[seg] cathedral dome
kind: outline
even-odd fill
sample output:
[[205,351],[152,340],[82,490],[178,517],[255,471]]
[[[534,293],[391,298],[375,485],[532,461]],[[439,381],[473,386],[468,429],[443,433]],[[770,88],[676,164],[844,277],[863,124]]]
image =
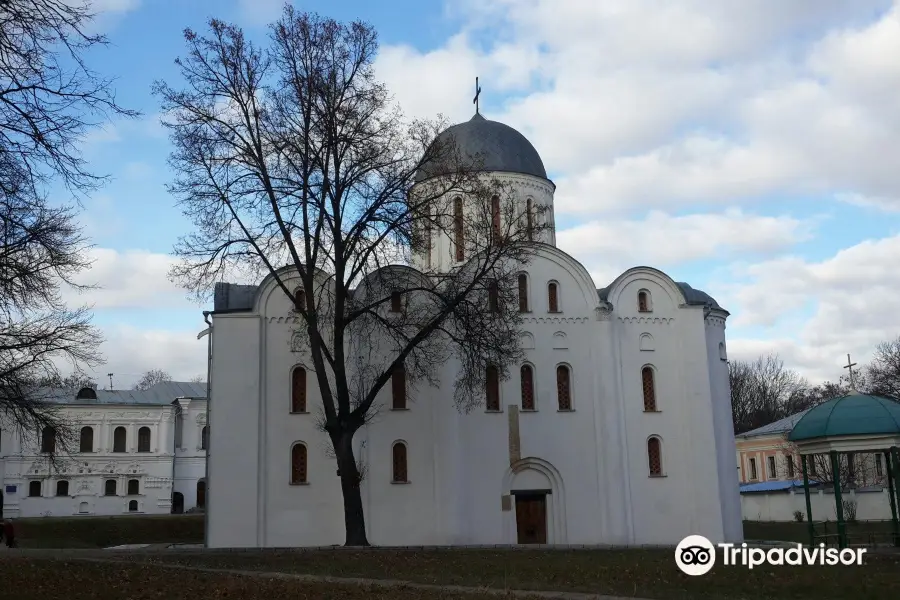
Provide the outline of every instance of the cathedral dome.
[[[540,156],[534,147],[521,133],[505,124],[489,120],[477,113],[469,121],[452,126],[439,134],[437,140],[446,141],[452,139],[460,148],[464,161],[477,161],[483,171],[494,171],[525,174],[547,179],[547,174]],[[425,163],[416,175],[416,182],[448,173],[439,163]]]

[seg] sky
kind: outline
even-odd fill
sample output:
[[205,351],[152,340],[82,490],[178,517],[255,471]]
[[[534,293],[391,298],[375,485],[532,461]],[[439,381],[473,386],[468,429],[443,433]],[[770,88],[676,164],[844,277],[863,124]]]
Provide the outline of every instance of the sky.
[[[772,352],[813,382],[838,379],[848,353],[861,364],[869,359],[877,343],[900,336],[900,179],[895,147],[900,130],[900,0],[490,0],[414,0],[318,2],[294,2],[297,7],[342,20],[361,19],[376,27],[381,45],[375,71],[410,118],[444,115],[455,123],[471,118],[475,76],[480,77],[482,115],[517,128],[536,146],[554,183],[558,245],[585,265],[600,288],[632,266],[650,265],[711,294],[730,314],[726,331],[730,359],[749,359]],[[116,120],[85,138],[82,151],[96,172],[111,175],[110,183],[85,201],[81,221],[93,244],[93,265],[79,280],[101,288],[68,300],[92,305],[108,363],[94,371],[101,386],[130,387],[145,370],[162,368],[180,380],[206,374],[203,309],[167,279],[173,244],[191,226],[164,187],[172,178],[166,163],[171,147],[159,120],[159,99],[150,94],[153,81],[180,82],[174,59],[184,54],[183,28],[204,31],[210,16],[237,24],[254,40],[265,40],[267,24],[279,16],[283,0],[94,0],[98,28],[111,43],[87,55],[91,68],[113,78],[118,102],[144,114],[139,120]]]

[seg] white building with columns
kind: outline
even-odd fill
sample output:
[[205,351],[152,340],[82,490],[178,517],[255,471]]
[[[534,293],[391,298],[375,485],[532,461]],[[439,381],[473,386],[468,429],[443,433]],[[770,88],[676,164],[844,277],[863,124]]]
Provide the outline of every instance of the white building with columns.
[[184,511],[205,503],[206,445],[209,430],[206,426],[207,403],[205,383],[162,382],[144,390],[96,390],[86,388],[74,393],[60,390],[44,394],[73,432],[68,444],[54,437],[50,431],[23,440],[12,423],[0,421],[0,504],[4,518],[55,516],[139,514],[165,514]]
[[[676,544],[688,534],[702,534],[714,542],[743,540],[726,353],[725,323],[729,314],[708,295],[651,267],[633,267],[606,285],[597,285],[581,263],[558,248],[551,228],[519,279],[520,308],[525,313],[521,341],[528,358],[503,382],[488,375],[483,405],[465,415],[455,408],[450,385],[417,391],[417,401],[407,403],[404,388],[388,385],[381,393],[379,417],[356,434],[357,455],[367,466],[362,492],[369,541],[374,545],[551,544]],[[208,509],[208,545],[212,547],[279,547],[341,544],[344,540],[342,497],[335,459],[326,454],[328,439],[316,426],[321,403],[310,364],[289,344],[297,321],[290,301],[269,276],[257,286],[217,285],[211,331],[211,426],[209,477],[213,489],[254,490],[250,493],[216,494]],[[477,116],[446,131],[464,151],[483,160],[485,171],[512,184],[523,209],[535,202],[551,207],[542,217],[553,223],[553,185],[535,148],[514,128]],[[430,255],[416,257],[414,265],[449,270],[460,264],[453,238],[434,239]],[[455,363],[441,365],[440,381],[454,382]],[[285,269],[288,285],[299,285]]]

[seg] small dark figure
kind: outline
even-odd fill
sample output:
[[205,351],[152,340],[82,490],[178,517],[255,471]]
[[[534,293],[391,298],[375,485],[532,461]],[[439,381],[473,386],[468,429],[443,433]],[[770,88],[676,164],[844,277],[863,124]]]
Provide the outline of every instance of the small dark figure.
[[10,520],[5,520],[3,523],[3,537],[5,537],[6,544],[8,548],[13,548],[17,547],[15,536],[14,526]]

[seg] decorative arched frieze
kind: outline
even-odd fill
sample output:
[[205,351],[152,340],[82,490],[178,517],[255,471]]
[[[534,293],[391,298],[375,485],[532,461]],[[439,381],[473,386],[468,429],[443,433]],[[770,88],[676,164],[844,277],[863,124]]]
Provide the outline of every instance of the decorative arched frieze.
[[668,325],[674,322],[675,318],[649,317],[619,317],[618,321],[622,323],[631,324],[657,324]]
[[528,323],[542,323],[565,324],[570,324],[585,323],[589,321],[589,317],[523,317],[521,322]]

